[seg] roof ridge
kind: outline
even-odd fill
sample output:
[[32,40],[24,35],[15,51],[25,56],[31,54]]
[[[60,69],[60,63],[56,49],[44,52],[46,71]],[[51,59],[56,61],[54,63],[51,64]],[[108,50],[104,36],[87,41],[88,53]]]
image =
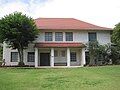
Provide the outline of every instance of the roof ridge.
[[61,17],[57,18],[58,17],[52,18],[51,17],[49,18],[40,17],[33,20],[40,19],[76,19],[74,18],[65,18]]

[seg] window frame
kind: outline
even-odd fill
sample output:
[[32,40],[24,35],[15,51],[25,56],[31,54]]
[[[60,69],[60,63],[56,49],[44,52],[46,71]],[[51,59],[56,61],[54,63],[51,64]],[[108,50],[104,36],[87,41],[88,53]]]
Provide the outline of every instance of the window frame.
[[[27,52],[27,62],[35,62],[35,52]],[[32,54],[34,54],[33,56]],[[30,57],[30,56],[32,56]],[[31,54],[31,55],[30,54]],[[30,56],[29,56],[30,55]],[[32,60],[33,59],[33,60]]]
[[73,41],[73,32],[65,32],[65,40],[68,41]]
[[[11,53],[11,62],[18,62],[18,52],[12,52]],[[15,54],[16,53],[17,56],[15,57],[16,59],[15,61],[12,56],[13,56],[13,53]]]
[[45,41],[53,41],[53,33],[51,32],[45,32]]
[[63,32],[55,32],[55,41],[63,41]]

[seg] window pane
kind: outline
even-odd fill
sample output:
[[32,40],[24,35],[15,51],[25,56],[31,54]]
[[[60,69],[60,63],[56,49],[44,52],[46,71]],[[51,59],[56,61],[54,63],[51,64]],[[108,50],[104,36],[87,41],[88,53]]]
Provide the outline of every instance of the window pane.
[[73,41],[73,33],[71,32],[66,32],[66,41]]
[[63,33],[61,32],[56,32],[55,35],[55,41],[63,41]]
[[76,61],[76,52],[71,52],[70,55],[70,60],[72,61]]
[[61,56],[64,57],[65,57],[65,51],[61,51]]
[[92,32],[88,33],[89,37],[89,41],[96,41],[97,40],[96,33],[95,32]]
[[33,52],[28,52],[28,62],[34,62],[35,60],[35,53]]
[[54,56],[57,57],[58,57],[58,51],[56,49],[54,52]]
[[11,52],[11,62],[18,62],[18,52]]
[[45,41],[52,41],[52,32],[45,32]]

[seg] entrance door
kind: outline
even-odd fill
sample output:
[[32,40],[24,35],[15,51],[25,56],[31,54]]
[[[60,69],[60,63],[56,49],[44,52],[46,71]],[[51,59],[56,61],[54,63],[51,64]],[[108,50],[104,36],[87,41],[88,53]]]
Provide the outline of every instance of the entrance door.
[[40,66],[50,66],[50,53],[40,53]]

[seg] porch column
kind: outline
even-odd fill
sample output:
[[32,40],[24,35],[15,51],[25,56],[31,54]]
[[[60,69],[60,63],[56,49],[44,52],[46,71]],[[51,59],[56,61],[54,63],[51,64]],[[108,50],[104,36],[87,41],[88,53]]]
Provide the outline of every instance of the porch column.
[[67,48],[67,65],[69,68],[70,64],[70,50],[71,49]]
[[82,48],[81,53],[81,64],[83,67],[86,63],[85,58],[85,48]]
[[51,48],[51,57],[50,64],[51,62],[51,67],[54,67],[54,48]]
[[35,67],[38,67],[38,48],[35,48]]

